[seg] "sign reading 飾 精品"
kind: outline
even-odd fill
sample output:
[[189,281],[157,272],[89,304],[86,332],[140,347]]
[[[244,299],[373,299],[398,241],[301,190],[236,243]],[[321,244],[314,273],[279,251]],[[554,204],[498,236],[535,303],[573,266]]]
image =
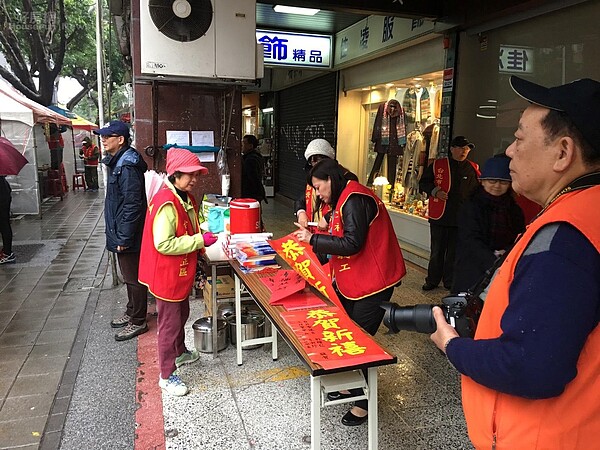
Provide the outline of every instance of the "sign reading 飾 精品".
[[284,66],[314,68],[331,68],[332,40],[331,36],[276,31],[256,30],[257,42],[263,45],[264,53],[264,62],[265,66]]

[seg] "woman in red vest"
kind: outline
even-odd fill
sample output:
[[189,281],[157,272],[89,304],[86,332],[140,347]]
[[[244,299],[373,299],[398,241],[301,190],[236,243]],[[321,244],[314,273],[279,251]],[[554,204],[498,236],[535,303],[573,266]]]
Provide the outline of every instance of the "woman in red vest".
[[[336,292],[349,317],[371,335],[375,335],[383,319],[384,311],[379,305],[390,300],[394,288],[406,273],[404,261],[388,212],[382,201],[368,188],[353,180],[346,180],[346,170],[334,159],[326,159],[315,165],[309,173],[309,180],[321,200],[331,207],[331,213],[327,218],[329,234],[312,233],[306,228],[298,224],[299,228],[296,234],[300,241],[309,243],[316,253],[328,255],[332,278]],[[367,400],[355,401],[355,406],[342,417],[342,424],[349,426],[359,425],[367,421]],[[362,394],[362,389],[327,394],[330,400]]]
[[139,273],[139,282],[149,287],[149,291],[155,296],[158,315],[158,348],[160,371],[159,386],[170,395],[179,396],[185,395],[188,391],[187,387],[175,372],[179,366],[195,362],[199,357],[197,351],[190,351],[186,349],[184,341],[185,335],[184,326],[189,316],[189,296],[194,281],[198,252],[206,246],[212,245],[218,239],[211,233],[201,233],[198,218],[198,206],[191,192],[200,174],[208,174],[208,169],[200,165],[198,157],[187,150],[174,148],[168,151],[166,169],[169,176],[164,185],[154,196],[149,203],[142,240]]

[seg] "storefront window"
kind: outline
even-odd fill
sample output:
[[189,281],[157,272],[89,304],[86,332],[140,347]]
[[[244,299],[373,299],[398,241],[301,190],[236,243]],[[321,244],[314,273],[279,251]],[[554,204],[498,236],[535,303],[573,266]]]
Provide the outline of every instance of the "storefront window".
[[422,217],[426,215],[426,198],[418,191],[418,182],[425,166],[437,156],[441,102],[442,72],[435,72],[401,80],[393,80],[384,84],[354,90],[348,95],[360,96],[361,119],[360,146],[363,150],[364,161],[361,165],[359,177],[364,184],[372,188],[391,208]]
[[513,140],[520,114],[527,105],[510,88],[509,79],[512,74],[546,86],[554,86],[583,78],[600,79],[600,37],[597,20],[600,15],[600,1],[588,2],[487,32],[461,34],[459,45],[459,58],[453,129],[454,135],[465,134],[477,147],[469,156],[480,164],[493,154],[502,153]]

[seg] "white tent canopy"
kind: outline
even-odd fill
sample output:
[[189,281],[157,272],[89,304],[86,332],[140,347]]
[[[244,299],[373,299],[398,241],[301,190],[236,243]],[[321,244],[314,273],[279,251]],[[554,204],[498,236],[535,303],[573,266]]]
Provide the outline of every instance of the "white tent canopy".
[[49,161],[49,152],[45,142],[43,126],[47,123],[70,125],[70,120],[45,107],[34,102],[21,94],[5,81],[0,78],[0,135],[10,140],[29,162],[21,171],[18,176],[6,177],[13,190],[12,212],[16,214],[39,214],[41,201],[39,189],[38,171],[39,155],[48,156]]

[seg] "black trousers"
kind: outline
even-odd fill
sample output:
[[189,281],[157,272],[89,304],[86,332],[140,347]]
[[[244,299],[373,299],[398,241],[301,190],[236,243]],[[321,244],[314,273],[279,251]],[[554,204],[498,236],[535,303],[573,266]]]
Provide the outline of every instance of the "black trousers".
[[128,302],[126,308],[126,314],[131,317],[130,322],[135,325],[142,325],[146,322],[147,308],[147,287],[139,283],[138,278],[138,272],[140,251],[131,253],[116,253],[123,278],[127,288]]
[[[343,306],[350,318],[371,335],[374,336],[382,322],[385,312],[380,306],[383,302],[389,302],[393,294],[394,286],[360,300],[350,300],[346,298],[338,291],[336,286],[336,292]],[[354,403],[356,406],[366,410],[368,409],[368,400],[359,400]],[[363,393],[362,389],[353,389],[349,391],[354,395],[360,395]],[[367,370],[363,368],[363,374],[368,380]]]
[[455,257],[456,251],[457,227],[453,227],[440,225],[430,222],[431,253],[428,268],[428,274],[426,278],[426,283],[437,287],[441,280],[444,286],[448,288],[452,287]]
[[[396,172],[397,168],[398,156],[388,155],[387,156],[387,177],[388,181],[392,186],[393,190],[395,183]],[[377,153],[376,159],[366,184],[368,186],[372,186],[376,173],[379,173],[383,160],[385,153]]]
[[98,183],[98,166],[92,166],[86,165],[85,168],[85,178],[86,184],[88,189],[97,189],[99,188]]
[[9,255],[12,253],[12,246],[13,234],[10,222],[10,213],[11,199],[9,198],[7,202],[0,207],[0,233],[2,237],[3,249],[4,254]]

